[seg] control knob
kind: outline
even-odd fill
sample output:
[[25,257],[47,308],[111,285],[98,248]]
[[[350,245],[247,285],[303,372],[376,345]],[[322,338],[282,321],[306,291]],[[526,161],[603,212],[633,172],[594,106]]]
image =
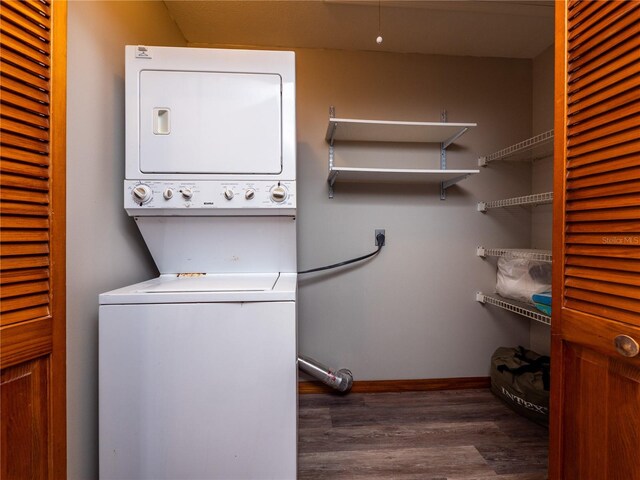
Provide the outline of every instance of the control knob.
[[189,200],[193,197],[193,191],[189,188],[184,188],[180,190],[180,191],[184,199]]
[[254,198],[255,196],[255,190],[253,189],[247,189],[245,193],[245,199],[250,200]]
[[173,196],[173,190],[170,188],[166,188],[163,193],[163,197],[167,200],[171,199]]
[[234,196],[234,192],[230,189],[226,188],[224,192],[224,196],[226,200],[232,200]]
[[286,200],[287,196],[287,191],[285,187],[278,185],[271,189],[271,196],[272,200],[278,203],[280,203]]
[[143,184],[141,184],[134,187],[132,191],[132,195],[133,199],[136,203],[142,204],[146,203],[151,200],[152,196],[152,191],[150,187]]

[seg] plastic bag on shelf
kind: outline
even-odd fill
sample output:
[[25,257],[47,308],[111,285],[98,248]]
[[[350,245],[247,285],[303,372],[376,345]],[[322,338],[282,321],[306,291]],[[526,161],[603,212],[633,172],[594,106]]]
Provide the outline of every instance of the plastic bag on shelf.
[[496,293],[502,296],[502,297],[533,304],[532,295],[542,293],[551,290],[551,264],[547,262],[543,262],[521,258],[499,257],[497,264],[498,268],[497,273]]

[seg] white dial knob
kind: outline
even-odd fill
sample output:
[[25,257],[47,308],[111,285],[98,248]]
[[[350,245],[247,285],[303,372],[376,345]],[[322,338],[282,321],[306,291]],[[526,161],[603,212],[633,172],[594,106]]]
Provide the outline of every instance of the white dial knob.
[[189,188],[184,188],[180,190],[180,191],[184,199],[189,200],[191,199],[193,195],[193,191]]
[[227,188],[224,192],[224,197],[228,200],[232,200],[234,196],[234,192],[231,190]]
[[171,199],[173,196],[173,190],[170,188],[166,188],[163,193],[163,197],[167,200]]
[[245,193],[245,199],[250,200],[254,198],[255,196],[255,190],[253,189],[247,189]]
[[141,204],[146,203],[151,200],[152,196],[152,191],[150,187],[143,184],[141,184],[134,187],[132,191],[132,196],[135,202]]
[[271,197],[273,201],[280,203],[286,200],[287,196],[287,191],[285,187],[278,185],[271,189]]

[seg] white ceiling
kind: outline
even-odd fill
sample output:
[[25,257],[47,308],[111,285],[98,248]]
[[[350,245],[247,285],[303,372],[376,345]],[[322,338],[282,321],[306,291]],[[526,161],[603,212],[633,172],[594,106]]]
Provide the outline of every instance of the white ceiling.
[[[522,58],[533,58],[553,43],[554,27],[554,12],[553,1],[533,0],[426,1],[418,0],[309,0],[211,0],[205,1],[183,0],[165,0],[166,6],[189,44],[345,49],[452,55]],[[383,43],[377,46],[379,12]]]

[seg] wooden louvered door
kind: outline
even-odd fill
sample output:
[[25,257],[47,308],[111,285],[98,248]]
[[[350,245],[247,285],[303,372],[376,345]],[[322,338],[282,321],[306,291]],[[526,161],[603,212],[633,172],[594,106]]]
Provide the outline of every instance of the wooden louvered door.
[[1,440],[1,479],[66,479],[65,332],[65,203],[66,5],[63,1],[35,0],[2,0],[0,12],[1,29],[0,112],[0,214],[0,296]]
[[554,177],[554,252],[552,343],[552,384],[550,446],[550,478],[556,480],[640,480],[640,279],[640,1],[582,1],[556,2],[555,166]]

